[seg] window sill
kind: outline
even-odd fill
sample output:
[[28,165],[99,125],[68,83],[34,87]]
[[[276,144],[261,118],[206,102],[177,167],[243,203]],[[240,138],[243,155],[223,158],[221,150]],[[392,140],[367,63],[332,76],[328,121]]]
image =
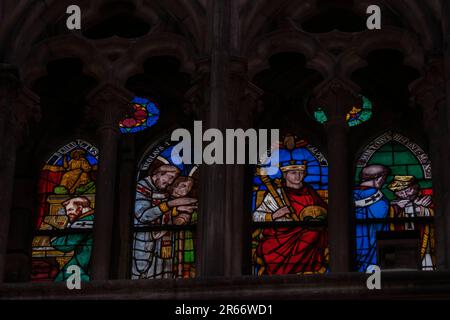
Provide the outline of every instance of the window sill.
[[353,273],[329,274],[324,275],[255,277],[247,276],[238,277],[200,278],[185,280],[122,280],[94,281],[82,284],[81,290],[68,290],[64,283],[8,283],[0,285],[0,299],[159,299],[178,299],[182,300],[199,299],[243,299],[256,300],[301,299],[308,300],[331,299],[437,299],[450,297],[450,271],[423,272],[413,271],[386,271],[381,273],[381,290],[368,290],[366,284],[369,274]]

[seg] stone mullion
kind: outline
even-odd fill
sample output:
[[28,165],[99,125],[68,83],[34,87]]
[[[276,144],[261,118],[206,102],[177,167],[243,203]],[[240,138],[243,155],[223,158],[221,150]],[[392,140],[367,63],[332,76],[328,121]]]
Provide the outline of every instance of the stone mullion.
[[90,95],[90,112],[92,112],[95,120],[99,123],[97,133],[99,140],[99,158],[97,178],[96,182],[95,215],[93,238],[92,265],[91,276],[93,280],[108,280],[110,276],[113,225],[115,206],[116,177],[117,169],[118,146],[120,135],[118,124],[119,120],[125,113],[126,108],[132,96],[123,89],[110,85],[104,85]]
[[414,83],[410,86],[411,95],[415,97],[416,102],[422,107],[424,129],[429,142],[429,154],[432,166],[433,190],[433,202],[435,206],[435,219],[434,221],[435,229],[437,269],[446,269],[449,249],[447,238],[448,236],[446,231],[448,220],[445,209],[446,205],[445,200],[446,188],[446,181],[448,181],[448,171],[446,161],[448,154],[448,142],[446,138],[448,135],[446,122],[445,109],[446,100],[445,97],[444,78],[442,73],[443,67],[440,60],[431,61],[426,71],[425,76]]
[[[198,275],[202,277],[223,276],[237,276],[242,275],[246,257],[244,244],[247,234],[245,227],[246,212],[244,195],[245,165],[234,165],[216,164],[214,165],[202,165],[200,173],[200,183],[198,261]],[[232,25],[232,18],[235,7],[232,0],[219,0],[211,3],[210,12],[211,62],[209,72],[209,96],[203,99],[208,102],[203,114],[204,130],[215,127],[225,133],[225,129],[245,128],[251,125],[251,115],[247,114],[250,107],[245,105],[244,100],[253,97],[246,76],[246,62],[232,56],[232,34],[235,30]]]
[[118,279],[130,279],[130,264],[132,231],[132,218],[134,210],[134,206],[136,182],[136,171],[134,151],[134,137],[128,137],[123,139],[123,143],[126,149],[130,149],[121,156],[119,179],[120,200],[119,210],[119,214],[117,226],[118,239],[115,243],[119,243],[118,254]]
[[0,203],[3,203],[0,207],[0,283],[3,282],[4,276],[4,271],[6,260],[9,229],[10,225],[12,200],[14,185],[14,180],[16,160],[16,144],[12,134],[5,134],[2,141],[2,146],[4,153],[4,155],[1,160],[0,171]]
[[[197,273],[199,277],[225,276],[226,270],[227,242],[230,238],[228,225],[229,219],[224,198],[227,193],[226,172],[225,166],[218,164],[201,166],[200,176],[199,219],[198,234],[199,238],[198,247],[198,254]],[[228,71],[229,56],[228,47],[230,40],[228,31],[230,27],[230,0],[220,0],[212,2],[209,10],[210,20],[211,58],[211,64],[209,76],[209,84],[210,90],[209,99],[209,105],[204,115],[204,130],[210,128],[225,129],[227,115],[223,113],[226,109],[226,86]]]
[[449,133],[450,125],[450,1],[441,0],[443,16],[442,21],[444,39],[443,43],[444,51],[444,86],[445,100],[443,110],[445,120],[446,118],[445,129],[445,133],[442,138],[443,140],[442,147],[443,145],[441,158],[443,162],[443,198],[445,202],[443,205],[443,213],[444,217],[443,221],[445,225],[444,231],[445,237],[445,256],[446,260],[445,267],[450,270],[450,185],[450,170],[448,167],[450,160],[450,131]]
[[349,204],[351,193],[349,179],[351,175],[349,164],[348,151],[348,136],[349,130],[343,115],[333,123],[332,118],[326,127],[328,149],[329,177],[328,228],[329,237],[330,267],[331,272],[346,272],[350,271],[350,252],[349,248],[350,244],[350,212],[351,208]]
[[8,237],[10,226],[12,202],[15,178],[16,160],[18,146],[21,142],[27,128],[27,122],[33,118],[38,119],[40,113],[38,108],[36,108],[39,102],[37,97],[26,88],[20,88],[20,84],[16,72],[11,67],[4,67],[0,71],[0,113],[2,114],[0,127],[2,130],[0,144],[0,202],[2,205],[0,207],[0,283],[4,282],[6,260],[8,243]]
[[352,106],[361,102],[356,93],[358,89],[352,83],[348,83],[338,78],[336,78],[318,87],[315,91],[313,102],[315,106],[322,106],[326,112],[329,120],[326,124],[327,146],[327,158],[329,166],[328,225],[328,239],[330,259],[329,265],[331,272],[350,272],[350,224],[351,210],[350,201],[352,193],[350,179],[351,175],[351,167],[349,164],[348,150],[349,138],[348,140],[349,129],[345,119],[345,116]]

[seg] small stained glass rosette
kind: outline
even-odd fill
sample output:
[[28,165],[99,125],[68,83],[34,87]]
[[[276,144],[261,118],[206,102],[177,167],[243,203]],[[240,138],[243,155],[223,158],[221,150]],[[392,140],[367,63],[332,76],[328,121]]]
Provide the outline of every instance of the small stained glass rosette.
[[371,118],[372,114],[372,102],[367,98],[363,96],[361,96],[362,102],[362,106],[353,106],[352,108],[346,116],[346,120],[349,127],[353,127],[363,123],[367,121]]
[[130,112],[126,115],[124,119],[119,122],[120,131],[125,134],[139,132],[147,129],[151,127],[156,124],[159,118],[159,109],[156,103],[146,98],[136,97],[131,101],[131,107]]
[[[347,114],[346,117],[346,121],[349,127],[354,127],[368,121],[372,116],[373,103],[366,97],[361,95],[361,106],[353,106]],[[319,106],[313,111],[315,120],[321,124],[325,124],[328,120],[327,114],[323,108]]]

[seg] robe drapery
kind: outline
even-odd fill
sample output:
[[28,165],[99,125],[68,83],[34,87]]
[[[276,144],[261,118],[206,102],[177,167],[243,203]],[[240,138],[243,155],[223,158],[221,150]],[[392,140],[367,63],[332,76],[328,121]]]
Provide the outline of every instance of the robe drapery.
[[[377,253],[376,234],[380,231],[388,231],[388,223],[357,223],[360,222],[364,222],[368,219],[384,219],[388,217],[389,205],[389,201],[379,189],[371,187],[361,186],[356,186],[353,192],[353,195],[355,203],[356,223],[356,254],[357,270],[360,272],[365,272],[369,266],[377,264]],[[376,197],[379,193],[381,196]]]
[[[326,271],[326,267],[328,260],[327,235],[326,229],[319,227],[310,227],[296,226],[293,227],[267,228],[263,230],[261,239],[256,249],[256,254],[262,262],[264,267],[262,274],[274,275],[312,273],[321,273]],[[296,215],[300,219],[300,214],[305,207],[312,206],[318,206],[327,209],[327,205],[320,197],[314,189],[308,186],[304,186],[299,189],[293,189],[285,187],[285,193],[294,212],[292,214]]]
[[[436,265],[435,258],[435,245],[434,226],[431,222],[431,224],[409,221],[402,223],[391,223],[390,227],[390,231],[419,230],[420,238],[420,259],[421,257],[422,270],[434,270]],[[403,218],[426,217],[434,217],[434,208],[433,204],[427,207],[415,204],[414,200],[395,200],[391,202],[389,213],[391,218]],[[423,192],[422,195],[431,195],[431,192]]]
[[60,185],[66,188],[70,194],[74,194],[77,188],[86,184],[91,181],[89,174],[89,172],[93,169],[89,163],[86,159],[82,158],[80,159],[71,159],[68,164],[64,161],[64,168],[66,171],[62,177]]

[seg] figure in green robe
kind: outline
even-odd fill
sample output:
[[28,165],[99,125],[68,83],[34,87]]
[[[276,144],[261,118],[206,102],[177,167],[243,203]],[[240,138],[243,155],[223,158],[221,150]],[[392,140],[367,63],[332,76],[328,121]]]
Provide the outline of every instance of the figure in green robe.
[[62,267],[55,279],[55,281],[64,281],[73,274],[66,271],[71,265],[76,265],[80,268],[81,274],[81,281],[90,281],[89,270],[93,239],[92,232],[87,232],[86,228],[92,230],[94,218],[94,211],[90,206],[90,201],[84,197],[77,197],[67,200],[63,204],[67,215],[69,219],[69,224],[67,225],[67,229],[79,229],[81,232],[58,237],[52,239],[51,244],[56,250],[64,252],[73,252],[71,259]]

